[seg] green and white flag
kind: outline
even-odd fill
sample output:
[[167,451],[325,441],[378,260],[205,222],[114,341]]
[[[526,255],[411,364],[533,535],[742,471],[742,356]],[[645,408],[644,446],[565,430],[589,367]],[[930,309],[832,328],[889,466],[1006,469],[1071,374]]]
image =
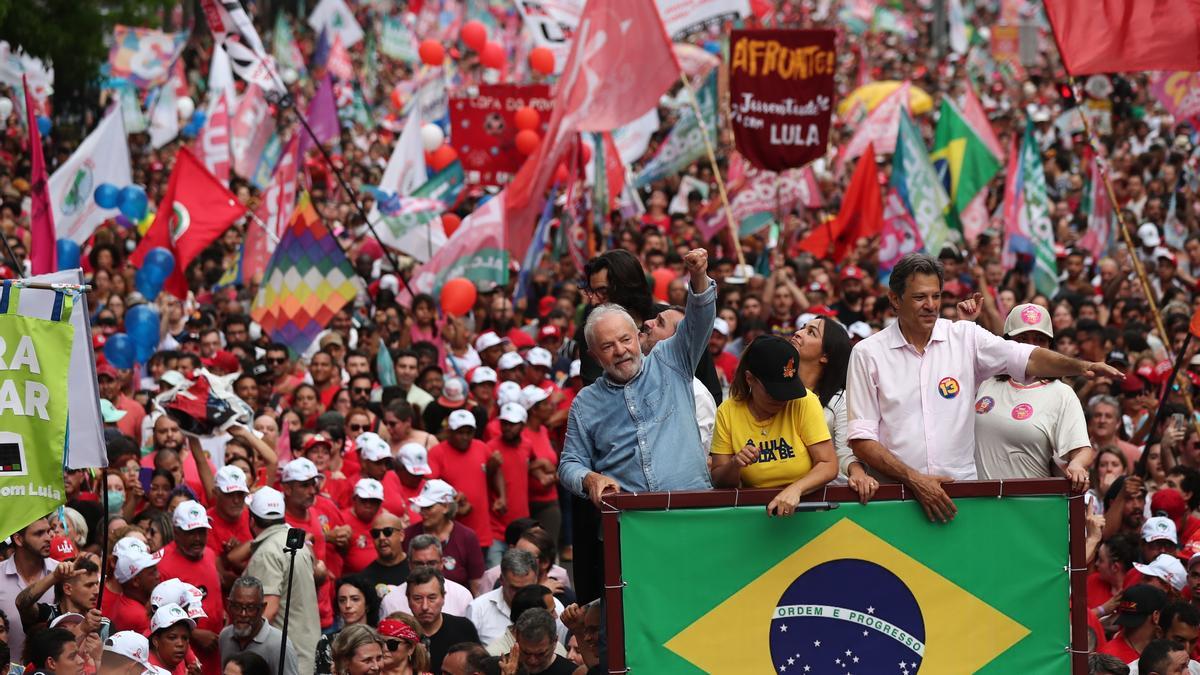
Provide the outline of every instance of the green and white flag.
[[952,240],[952,233],[943,216],[950,201],[926,151],[922,138],[907,112],[901,110],[891,180],[891,184],[897,189],[913,217],[926,251],[936,256],[946,244]]
[[380,33],[379,50],[389,57],[398,60],[408,63],[417,63],[418,58],[416,41],[412,33],[398,17],[385,16],[380,19]]
[[[695,94],[697,102],[703,116],[703,126],[698,123],[694,109],[690,104],[684,106],[681,115],[654,157],[640,170],[635,181],[635,186],[639,188],[681,171],[706,154],[703,132],[707,131],[710,143],[716,144],[719,125],[717,113],[717,74],[714,70]],[[683,96],[690,96],[690,92],[684,92]]]
[[1055,250],[1055,240],[1044,171],[1040,153],[1032,132],[1033,127],[1032,120],[1027,122],[1020,155],[1023,185],[1023,200],[1021,217],[1024,221],[1033,243],[1035,260],[1033,279],[1037,292],[1051,299],[1057,294],[1059,284]]
[[72,302],[70,293],[57,293],[52,321],[17,314],[19,289],[10,282],[5,282],[0,288],[0,496],[5,506],[0,512],[0,537],[6,537],[64,504],[65,491],[63,482],[64,450],[67,438],[69,359],[61,356],[72,352],[74,329],[70,321]]

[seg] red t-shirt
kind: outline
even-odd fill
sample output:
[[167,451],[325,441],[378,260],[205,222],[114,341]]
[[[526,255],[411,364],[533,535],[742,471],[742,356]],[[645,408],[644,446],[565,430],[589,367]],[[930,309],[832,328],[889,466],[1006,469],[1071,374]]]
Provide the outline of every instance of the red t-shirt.
[[[317,510],[316,505],[309,509],[307,521],[294,517],[289,513],[285,513],[285,521],[289,526],[303,529],[313,537],[313,554],[318,560],[326,561],[327,555],[326,541]],[[332,595],[329,591],[333,584],[327,583],[317,587],[318,606],[322,630],[333,624],[333,612]]]
[[[535,431],[527,427],[523,432],[523,437],[530,442],[533,453],[533,459],[542,459],[549,460],[556,468],[559,458],[558,453],[552,445],[547,427],[543,426]],[[529,501],[541,503],[557,501],[557,489],[556,482],[544,487],[538,480],[529,480]]]
[[493,539],[490,526],[486,464],[490,451],[486,444],[477,440],[472,440],[466,451],[459,451],[446,442],[440,443],[429,450],[428,459],[432,472],[429,477],[444,480],[464,495],[472,508],[465,516],[460,513],[457,519],[475,531],[481,547],[485,548],[491,545]]
[[[312,509],[316,514],[323,536],[327,536],[331,529],[345,524],[339,507],[331,500],[323,496],[317,496]],[[326,539],[326,556],[325,561],[331,576],[339,579],[342,575],[344,560],[341,551]]]
[[354,485],[346,478],[335,479],[330,477],[329,472],[324,472],[325,479],[322,485],[322,494],[332,501],[339,509],[349,507]]
[[[197,619],[197,628],[217,633],[224,627],[223,603],[221,586],[216,557],[211,549],[206,547],[200,561],[191,561],[179,552],[176,543],[172,542],[163,548],[163,556],[158,565],[160,580],[180,579],[199,588],[204,595],[202,606],[207,617]],[[201,662],[205,675],[218,675],[221,671],[221,656],[218,649],[203,650],[193,646]]]
[[1101,648],[1096,649],[1100,653],[1108,654],[1118,658],[1124,663],[1130,663],[1138,660],[1140,654],[1132,648],[1126,640],[1122,630],[1113,639],[1109,641]]
[[[529,441],[522,436],[515,447],[498,438],[487,443],[490,449],[500,452],[502,459],[501,469],[506,489],[506,511],[501,514],[491,510],[491,503],[489,503],[490,524],[493,538],[503,540],[506,526],[515,520],[530,516],[529,500],[530,484],[529,465],[533,452]],[[497,495],[489,495],[492,499]]]
[[354,445],[353,441],[347,439],[342,455],[342,465],[341,470],[352,487],[361,477],[361,461],[357,450]]
[[1093,631],[1096,641],[1096,650],[1102,649],[1108,642],[1105,631],[1095,613],[1089,610],[1087,613],[1087,621],[1088,625]]
[[1087,607],[1091,609],[1103,604],[1109,600],[1114,594],[1112,590],[1111,585],[1100,577],[1099,573],[1093,571],[1087,575]]
[[362,521],[356,516],[352,507],[342,510],[341,515],[345,524],[350,526],[352,532],[343,567],[343,574],[354,574],[361,571],[377,559],[377,554],[370,532],[371,523]]
[[211,527],[207,541],[207,546],[218,556],[224,555],[224,546],[227,541],[234,539],[240,544],[244,544],[253,540],[249,525],[249,508],[244,508],[237,520],[231,523],[225,520],[214,506],[207,511],[210,518]]
[[493,416],[485,425],[484,436],[484,442],[490,442],[499,438],[501,432],[500,425],[500,421],[498,417]]
[[110,619],[113,627],[112,632],[131,630],[143,635],[149,632],[149,621],[147,605],[140,603],[112,590],[108,589],[104,594],[101,610],[102,614]]
[[407,513],[410,525],[419,523],[423,520],[420,511],[409,500],[418,496],[424,484],[423,477],[416,487],[410,488],[403,483],[394,471],[389,471],[381,481],[384,491],[383,509],[399,517]]
[[[166,671],[174,675],[186,675],[187,671],[187,663],[194,662],[198,659],[190,646],[183,660],[178,664],[176,668]],[[151,665],[167,670],[155,652],[151,650],[149,661]]]
[[728,352],[722,351],[717,356],[713,358],[714,364],[724,374],[726,382],[732,382],[738,362],[738,358]]

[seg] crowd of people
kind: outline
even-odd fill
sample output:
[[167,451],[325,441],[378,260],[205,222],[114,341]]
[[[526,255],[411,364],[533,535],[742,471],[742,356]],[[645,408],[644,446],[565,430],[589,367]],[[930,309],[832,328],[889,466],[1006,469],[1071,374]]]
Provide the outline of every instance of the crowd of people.
[[[1200,673],[1200,437],[1190,395],[1200,384],[1200,358],[1190,346],[1175,380],[1171,362],[1184,347],[1200,274],[1195,130],[1162,110],[1143,75],[1112,76],[1111,118],[1094,141],[1052,121],[1073,110],[1054,51],[1044,46],[1019,77],[1001,67],[977,83],[992,128],[1005,146],[1032,119],[1047,178],[1060,279],[1052,297],[1035,291],[1030,260],[1002,255],[1004,171],[985,190],[992,227],[935,251],[909,254],[884,274],[878,237],[859,240],[844,260],[811,255],[798,242],[838,210],[850,177],[832,160],[856,123],[837,118],[828,156],[812,166],[824,206],[778,214],[778,234],[704,240],[697,221],[719,205],[715,174],[706,159],[641,189],[644,212],[614,214],[596,227],[595,253],[581,270],[558,246],[545,256],[516,302],[516,267],[506,285],[482,288],[467,316],[446,316],[435,296],[407,293],[406,270],[390,270],[350,200],[370,206],[369,193],[345,194],[315,151],[303,163],[314,204],[367,282],[302,354],[275,340],[249,317],[256,282],[221,286],[221,271],[236,261],[248,224],[235,224],[188,269],[189,296],[150,299],[163,316],[163,340],[143,368],[121,370],[105,360],[102,347],[142,297],[127,259],[139,236],[136,229],[107,222],[83,248],[109,467],[66,472],[67,506],[22,528],[0,550],[0,660],[12,673],[337,674],[604,673],[599,509],[608,493],[778,487],[767,512],[788,517],[806,493],[844,483],[867,505],[882,483],[902,483],[935,524],[956,518],[946,481],[1065,477],[1087,503],[1089,661],[1092,673]],[[838,61],[842,94],[858,79],[910,80],[938,98],[953,95],[968,68],[959,58],[938,58],[922,3],[903,1],[911,33],[868,31]],[[202,371],[231,377],[233,392],[253,410],[253,421],[207,437],[186,432],[153,398]],[[3,273],[18,276],[30,251],[26,136],[14,113],[0,142],[0,223]],[[353,185],[378,185],[396,130],[348,118],[330,151]],[[1132,247],[1115,233],[1101,258],[1083,250],[1092,205],[1085,199],[1094,150],[1107,155],[1118,210]],[[143,133],[129,136],[135,179],[159,203],[179,141],[153,151]],[[200,101],[212,39],[196,30],[183,54],[191,86]],[[815,2],[780,2],[766,24],[813,27]],[[665,98],[649,158],[679,114]],[[52,168],[68,156],[73,143],[52,134],[46,157]],[[230,189],[250,208],[264,196],[236,176]],[[973,3],[976,26],[996,22],[995,3]],[[410,78],[408,66],[376,54],[387,77]],[[303,52],[311,52],[316,35],[291,18]],[[487,191],[473,186],[457,212],[466,216]],[[481,72],[468,54],[460,67],[465,84]],[[664,268],[674,275],[665,291],[653,285]],[[359,46],[350,53],[360,73],[368,54]],[[276,110],[281,126],[295,125],[292,110]],[[724,141],[717,149],[721,168],[734,150]],[[254,17],[265,40],[274,17]],[[933,120],[917,116],[922,133],[932,138]],[[369,98],[387,100],[387,81]],[[312,79],[294,85],[311,96]]]

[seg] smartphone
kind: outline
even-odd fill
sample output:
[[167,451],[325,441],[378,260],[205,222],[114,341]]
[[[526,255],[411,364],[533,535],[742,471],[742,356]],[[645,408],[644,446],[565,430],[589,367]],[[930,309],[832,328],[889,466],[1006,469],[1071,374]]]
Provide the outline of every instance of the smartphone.
[[1186,428],[1186,416],[1181,413],[1174,413],[1171,417],[1172,422],[1175,428]]
[[139,481],[142,487],[144,494],[148,495],[150,491],[150,487],[154,470],[153,468],[143,467],[139,469]]

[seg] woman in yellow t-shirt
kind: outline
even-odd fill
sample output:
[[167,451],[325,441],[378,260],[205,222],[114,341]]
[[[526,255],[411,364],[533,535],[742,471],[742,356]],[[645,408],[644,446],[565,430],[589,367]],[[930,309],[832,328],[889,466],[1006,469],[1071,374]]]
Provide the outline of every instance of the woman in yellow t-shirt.
[[825,485],[837,475],[836,455],[820,402],[814,393],[807,392],[800,378],[798,352],[788,340],[770,335],[759,337],[746,349],[735,371],[728,398],[718,407],[711,448],[713,484],[717,487],[785,487],[767,507],[772,515],[791,515],[803,495]]

